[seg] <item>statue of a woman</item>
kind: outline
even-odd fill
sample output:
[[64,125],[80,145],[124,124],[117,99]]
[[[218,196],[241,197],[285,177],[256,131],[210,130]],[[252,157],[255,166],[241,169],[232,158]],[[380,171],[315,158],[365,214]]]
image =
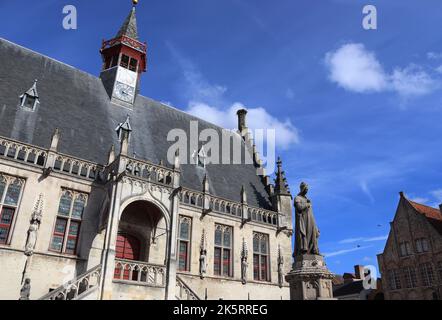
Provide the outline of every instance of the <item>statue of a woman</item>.
[[200,251],[200,256],[199,260],[200,264],[200,275],[201,279],[203,279],[206,272],[207,260],[207,251],[205,248],[201,248]]
[[31,279],[27,278],[26,278],[24,283],[20,291],[20,296],[19,300],[29,300],[31,287]]
[[38,221],[37,220],[33,220],[28,230],[28,234],[27,241],[25,247],[25,254],[29,256],[30,255],[32,255],[35,247],[37,236],[38,225]]
[[319,254],[318,242],[319,232],[314,217],[312,209],[311,201],[307,198],[308,186],[306,183],[302,182],[300,186],[300,193],[296,197],[294,201],[296,214],[295,229],[295,256],[306,254]]

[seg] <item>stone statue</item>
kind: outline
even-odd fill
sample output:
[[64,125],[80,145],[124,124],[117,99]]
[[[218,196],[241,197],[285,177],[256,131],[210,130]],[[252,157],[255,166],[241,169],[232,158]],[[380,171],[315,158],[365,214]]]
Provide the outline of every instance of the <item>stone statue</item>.
[[205,278],[204,277],[204,275],[207,271],[207,257],[206,238],[205,231],[203,228],[201,239],[200,249],[200,253],[199,264],[200,264],[199,271],[201,279]]
[[200,275],[201,279],[204,278],[204,274],[206,273],[207,259],[207,250],[202,248],[201,248],[200,252],[200,256],[199,260],[200,264]]
[[31,279],[30,278],[26,278],[24,283],[20,291],[20,296],[19,300],[29,300],[30,292],[31,288],[30,281],[31,283]]
[[32,255],[34,250],[37,238],[37,233],[39,226],[39,224],[37,220],[33,220],[30,225],[29,229],[28,230],[28,234],[27,241],[25,247],[25,254],[28,256]]
[[283,255],[282,257],[280,246],[278,248],[278,257],[277,261],[278,265],[278,283],[279,287],[281,287],[283,286],[284,276],[283,268],[284,260]]
[[247,283],[247,279],[248,257],[248,252],[246,243],[244,237],[243,239],[243,244],[241,252],[241,276],[242,284],[246,284]]
[[318,241],[319,233],[313,214],[311,201],[306,197],[309,187],[305,182],[302,182],[300,186],[300,191],[294,201],[296,214],[295,229],[295,251],[294,255],[297,256],[307,254],[319,255]]

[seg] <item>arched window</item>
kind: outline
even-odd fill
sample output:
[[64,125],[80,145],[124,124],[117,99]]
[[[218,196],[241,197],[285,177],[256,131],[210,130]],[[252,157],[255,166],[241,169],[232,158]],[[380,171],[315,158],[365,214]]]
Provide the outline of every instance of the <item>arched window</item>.
[[64,190],[60,199],[59,204],[58,212],[52,238],[49,250],[61,253],[65,253],[74,255],[76,253],[81,224],[83,217],[84,208],[86,207],[87,198],[86,194],[68,190]]
[[178,251],[179,249],[178,256],[178,269],[181,271],[190,271],[190,254],[191,236],[191,232],[192,222],[191,218],[183,216],[179,216],[179,228]]

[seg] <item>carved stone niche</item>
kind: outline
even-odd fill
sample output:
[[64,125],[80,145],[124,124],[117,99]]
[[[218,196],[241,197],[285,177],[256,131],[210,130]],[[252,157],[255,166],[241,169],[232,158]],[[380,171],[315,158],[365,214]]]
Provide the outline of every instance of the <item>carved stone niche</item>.
[[296,257],[292,269],[289,274],[286,275],[285,279],[290,285],[290,300],[333,300],[332,283],[333,275],[326,266],[323,256],[319,255],[302,255]]

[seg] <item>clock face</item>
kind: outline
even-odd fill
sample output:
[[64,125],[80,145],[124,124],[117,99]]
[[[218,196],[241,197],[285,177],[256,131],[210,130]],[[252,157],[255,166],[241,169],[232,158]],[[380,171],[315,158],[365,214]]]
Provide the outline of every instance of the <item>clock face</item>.
[[135,88],[117,81],[115,87],[114,92],[114,96],[119,99],[126,102],[131,103],[132,103],[134,98]]
[[119,67],[118,69],[116,81],[117,79],[117,81],[132,87],[136,87],[137,81],[138,76],[137,73],[121,67]]

